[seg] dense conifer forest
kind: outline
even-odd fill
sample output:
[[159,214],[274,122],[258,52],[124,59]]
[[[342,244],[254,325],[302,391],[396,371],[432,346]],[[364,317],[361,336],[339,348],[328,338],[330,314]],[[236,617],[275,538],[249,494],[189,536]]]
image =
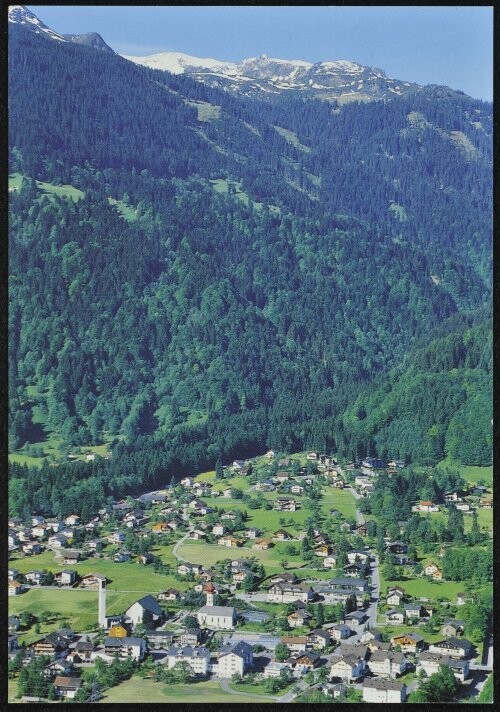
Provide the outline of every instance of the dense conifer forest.
[[37,506],[59,513],[93,506],[108,495],[159,484],[192,468],[213,467],[217,458],[242,457],[272,447],[283,452],[308,448],[334,450],[351,459],[374,453],[432,465],[446,456],[465,464],[491,464],[491,106],[442,87],[430,87],[390,100],[344,105],[294,97],[241,98],[179,76],[138,67],[118,56],[81,45],[54,42],[16,25],[9,34],[9,171],[12,177],[9,205],[9,447],[13,451],[44,438],[40,422],[61,435],[66,448],[112,442],[113,461],[29,468],[12,465],[11,509],[19,514]]

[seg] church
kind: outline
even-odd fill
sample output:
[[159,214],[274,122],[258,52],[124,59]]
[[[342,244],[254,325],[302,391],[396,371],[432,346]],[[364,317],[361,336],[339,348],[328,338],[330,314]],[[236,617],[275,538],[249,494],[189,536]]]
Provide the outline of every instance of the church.
[[232,607],[214,605],[214,596],[216,590],[211,582],[203,589],[206,595],[206,605],[199,609],[197,616],[198,622],[201,627],[212,629],[233,630],[236,626],[237,616],[236,609]]

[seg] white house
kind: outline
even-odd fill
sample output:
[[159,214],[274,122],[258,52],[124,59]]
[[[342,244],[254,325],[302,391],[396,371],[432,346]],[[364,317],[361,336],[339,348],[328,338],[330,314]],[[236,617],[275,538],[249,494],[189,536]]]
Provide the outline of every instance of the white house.
[[394,651],[387,651],[377,650],[372,653],[367,665],[372,673],[376,675],[393,678],[402,675],[408,666],[408,662],[403,653]]
[[365,660],[359,657],[355,654],[345,654],[337,659],[333,658],[330,669],[330,679],[339,678],[353,683],[363,677],[365,670]]
[[116,654],[121,659],[131,658],[131,659],[140,661],[144,656],[146,649],[146,643],[143,638],[133,637],[112,637],[110,636],[105,638],[104,647],[105,656],[113,658]]
[[402,703],[406,701],[406,687],[405,683],[387,679],[379,678],[364,679],[362,684],[363,696],[363,702],[376,703]]
[[253,667],[253,647],[244,641],[240,641],[235,644],[222,647],[219,652],[217,671],[217,675],[222,678],[231,678],[233,674],[238,673],[243,676],[245,672]]
[[288,603],[296,601],[301,601],[305,603],[309,602],[314,596],[314,592],[312,588],[298,584],[275,583],[268,589],[267,596],[267,602]]

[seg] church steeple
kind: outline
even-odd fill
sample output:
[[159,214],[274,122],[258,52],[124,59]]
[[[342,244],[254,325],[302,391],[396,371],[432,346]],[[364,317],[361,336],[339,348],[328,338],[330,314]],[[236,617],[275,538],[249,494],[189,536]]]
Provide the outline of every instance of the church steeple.
[[204,591],[206,594],[206,605],[209,606],[214,606],[214,595],[216,592],[216,590],[212,583],[213,582],[210,582],[205,586]]

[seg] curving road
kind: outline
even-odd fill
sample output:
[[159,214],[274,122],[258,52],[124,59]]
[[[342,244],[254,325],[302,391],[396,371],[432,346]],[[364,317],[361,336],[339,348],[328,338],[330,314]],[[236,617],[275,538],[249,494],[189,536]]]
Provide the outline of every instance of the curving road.
[[179,561],[188,563],[192,563],[190,562],[177,553],[178,546],[179,547],[186,540],[189,534],[193,529],[192,525],[180,540],[179,539],[172,549],[172,553],[174,557],[175,558]]

